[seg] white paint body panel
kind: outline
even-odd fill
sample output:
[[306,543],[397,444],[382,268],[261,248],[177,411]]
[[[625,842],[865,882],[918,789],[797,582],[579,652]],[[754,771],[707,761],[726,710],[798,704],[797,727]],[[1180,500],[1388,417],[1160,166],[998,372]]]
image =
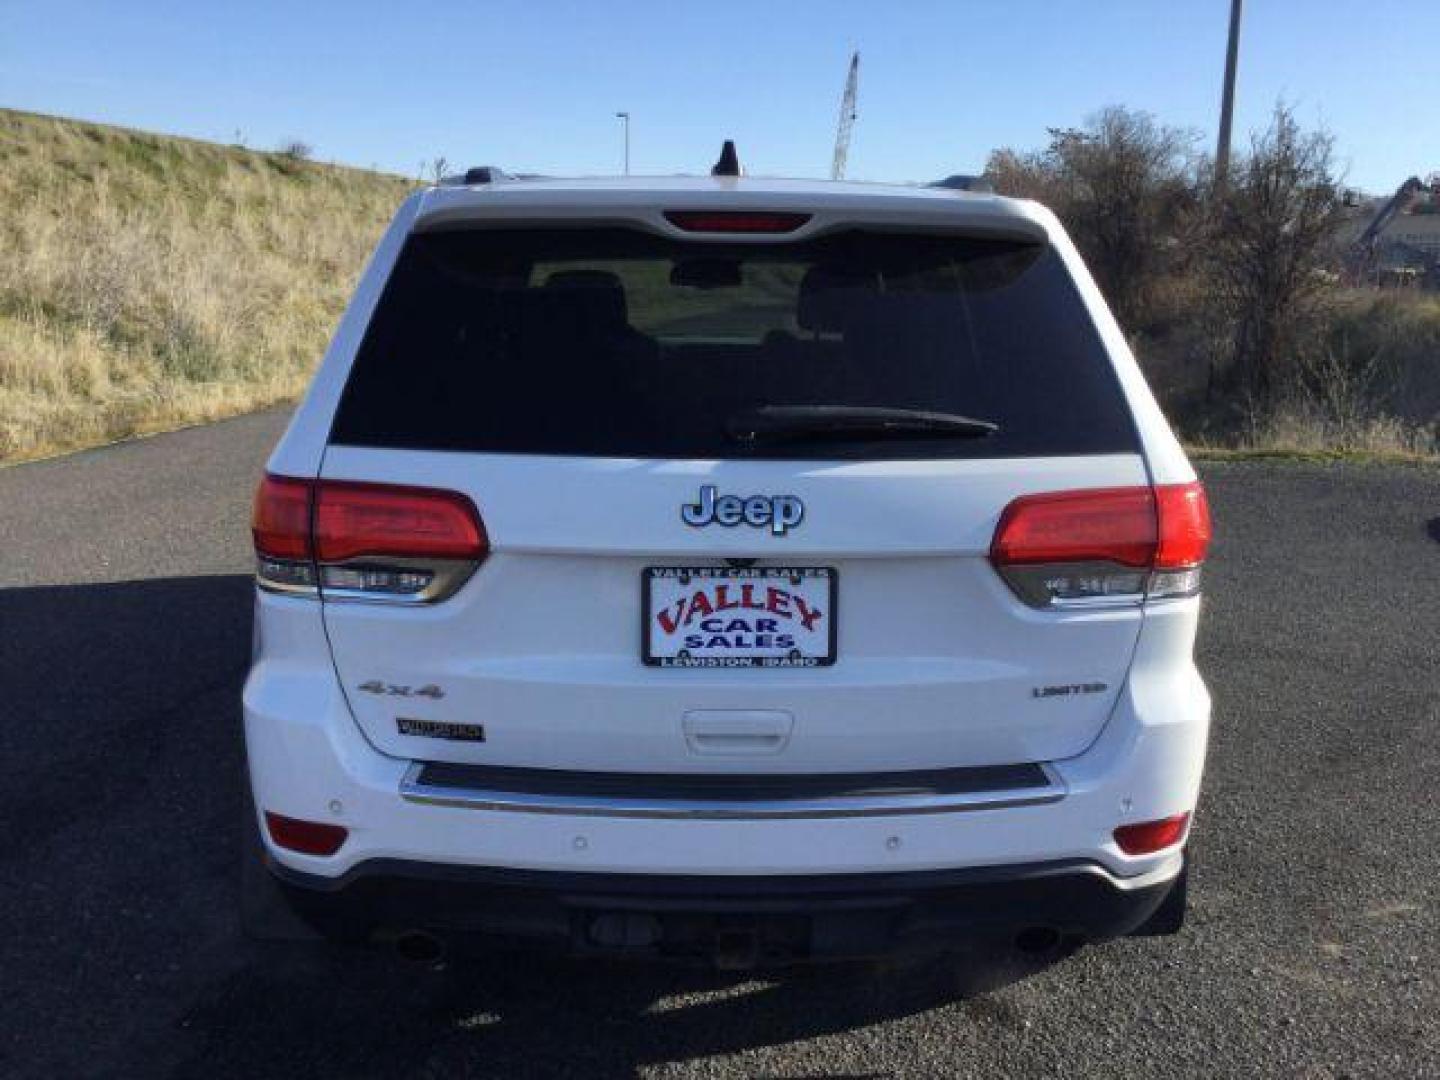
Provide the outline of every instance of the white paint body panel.
[[[428,485],[465,492],[482,509],[493,553],[457,596],[426,608],[326,602],[325,620],[336,663],[357,718],[375,747],[397,756],[518,766],[624,771],[726,771],[730,762],[688,752],[681,719],[691,709],[787,709],[796,717],[787,751],[753,767],[779,772],[911,769],[1049,760],[1077,754],[1096,738],[1120,691],[1142,617],[1139,607],[1063,614],[1030,610],[1017,600],[985,559],[1000,512],[1019,493],[1057,489],[1145,484],[1143,461],[1128,455],[1050,460],[840,463],[757,461],[661,462],[408,452],[331,447],[323,471],[325,478]],[[838,572],[839,661],[831,668],[795,670],[657,670],[640,664],[640,574],[649,564],[722,564],[725,556],[759,557],[769,564],[828,566]],[[738,493],[785,491],[805,501],[804,526],[783,537],[753,527],[695,529],[683,523],[679,511],[705,483]],[[486,725],[486,743],[442,743],[397,733],[396,716]],[[384,697],[354,691],[369,681],[443,687],[444,699]],[[1036,686],[1104,683],[1106,692],[1045,700],[1032,695]]]
[[[1175,853],[1129,859],[1109,839],[1115,826],[1192,809],[1201,780],[1210,702],[1191,658],[1198,600],[1094,611],[1034,611],[1017,601],[985,558],[1003,506],[1026,492],[1190,481],[1195,476],[1090,276],[1052,214],[1033,204],[938,190],[755,180],[675,180],[519,183],[427,190],[408,199],[378,247],[308,394],[268,464],[275,474],[421,485],[465,492],[482,511],[493,553],[455,597],[425,608],[259,596],[259,650],[245,690],[246,735],[257,806],[294,817],[343,823],[352,833],[335,857],[314,859],[271,847],[274,858],[299,870],[331,877],[370,857],[541,869],[690,874],[843,873],[1092,858],[1122,876],[1175,872]],[[1109,352],[1137,425],[1141,454],[1047,459],[895,462],[666,461],[384,451],[325,445],[349,366],[408,232],[466,217],[518,221],[605,220],[675,234],[660,214],[665,207],[802,209],[816,216],[795,239],[842,222],[1046,239],[1063,257]],[[739,822],[580,818],[418,805],[399,798],[399,782],[414,759],[624,772],[853,772],[1044,761],[1067,787],[1064,799],[1045,805],[907,817]],[[720,564],[728,556],[836,568],[840,580],[838,663],[829,669],[658,670],[640,664],[640,572],[649,564]],[[705,483],[733,495],[792,493],[806,502],[805,526],[780,537],[756,528],[687,528],[678,514]],[[397,733],[395,701],[356,692],[367,680],[444,687],[444,698],[406,698],[405,716],[486,725],[486,743],[445,742]],[[1103,682],[1104,692],[1045,699],[1031,694],[1037,686]]]

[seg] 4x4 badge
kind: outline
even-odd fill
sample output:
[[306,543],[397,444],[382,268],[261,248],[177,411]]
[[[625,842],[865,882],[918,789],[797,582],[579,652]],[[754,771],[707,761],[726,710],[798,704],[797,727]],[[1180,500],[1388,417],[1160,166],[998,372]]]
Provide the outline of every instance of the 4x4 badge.
[[386,683],[376,678],[356,686],[359,691],[384,696],[413,697],[426,697],[436,700],[446,697],[444,690],[433,684],[416,687]]
[[789,495],[736,497],[732,495],[718,496],[716,485],[705,485],[700,488],[698,502],[681,506],[682,521],[693,527],[704,527],[714,523],[728,528],[744,523],[759,528],[769,527],[773,535],[780,536],[800,524],[804,516],[804,504],[798,497]]

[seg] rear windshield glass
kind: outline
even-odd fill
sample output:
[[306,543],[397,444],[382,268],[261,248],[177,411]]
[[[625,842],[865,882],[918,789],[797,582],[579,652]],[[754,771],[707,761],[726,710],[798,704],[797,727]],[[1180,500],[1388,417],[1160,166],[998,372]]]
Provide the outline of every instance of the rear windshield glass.
[[[356,446],[488,452],[663,458],[928,458],[1069,455],[1135,451],[1137,438],[1111,365],[1069,276],[1049,247],[1018,242],[850,231],[799,243],[731,244],[675,241],[631,230],[469,230],[415,234],[398,260],[355,362],[332,432],[333,442]],[[881,408],[955,414],[996,425],[993,431],[804,431],[760,440],[736,436],[736,420],[758,409],[797,406]]]

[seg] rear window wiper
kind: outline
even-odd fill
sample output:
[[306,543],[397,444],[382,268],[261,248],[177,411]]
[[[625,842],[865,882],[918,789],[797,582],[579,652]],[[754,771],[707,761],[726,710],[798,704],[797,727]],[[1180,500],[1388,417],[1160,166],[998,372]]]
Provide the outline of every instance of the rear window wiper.
[[746,443],[799,440],[811,437],[840,438],[851,436],[868,438],[983,437],[996,433],[1000,428],[993,422],[951,413],[899,408],[837,405],[763,406],[738,413],[726,420],[726,430],[733,439]]

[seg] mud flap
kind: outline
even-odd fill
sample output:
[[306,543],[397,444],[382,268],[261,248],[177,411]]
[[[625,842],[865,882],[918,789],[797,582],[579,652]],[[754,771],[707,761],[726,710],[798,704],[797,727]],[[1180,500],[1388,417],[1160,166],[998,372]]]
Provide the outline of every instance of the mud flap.
[[1169,891],[1154,912],[1142,924],[1127,935],[1133,937],[1154,937],[1169,936],[1179,933],[1184,927],[1188,905],[1188,872],[1190,867],[1191,857],[1187,847],[1184,856],[1185,860]]
[[240,894],[239,899],[240,921],[243,935],[251,940],[296,942],[321,940],[322,936],[295,912],[280,884],[267,868],[265,850],[260,835],[248,777],[242,777],[242,813],[240,823]]

